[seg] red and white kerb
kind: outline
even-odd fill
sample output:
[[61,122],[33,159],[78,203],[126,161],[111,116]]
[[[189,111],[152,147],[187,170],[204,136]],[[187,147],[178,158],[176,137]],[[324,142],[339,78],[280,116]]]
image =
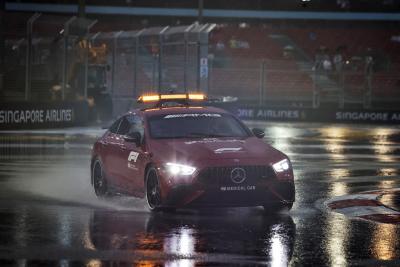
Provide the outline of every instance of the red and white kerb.
[[400,193],[400,188],[395,188],[397,189],[378,190],[363,192],[356,194],[335,197],[324,202],[325,205],[333,211],[339,213],[343,214],[349,217],[357,218],[383,223],[400,224],[400,212],[393,209],[382,204],[379,200],[382,195]]

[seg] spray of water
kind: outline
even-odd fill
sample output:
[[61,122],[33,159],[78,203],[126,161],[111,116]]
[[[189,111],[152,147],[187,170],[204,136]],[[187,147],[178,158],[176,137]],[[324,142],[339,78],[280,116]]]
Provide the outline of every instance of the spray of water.
[[63,161],[58,163],[44,164],[33,168],[31,164],[16,166],[18,169],[17,176],[10,180],[8,183],[9,188],[17,193],[19,198],[44,199],[67,203],[74,205],[90,206],[98,208],[107,208],[121,210],[142,211],[144,212],[148,210],[146,206],[145,200],[132,197],[113,197],[105,199],[100,199],[95,195],[90,182],[90,172],[88,164],[82,164],[82,162],[87,163],[88,161],[73,162]]

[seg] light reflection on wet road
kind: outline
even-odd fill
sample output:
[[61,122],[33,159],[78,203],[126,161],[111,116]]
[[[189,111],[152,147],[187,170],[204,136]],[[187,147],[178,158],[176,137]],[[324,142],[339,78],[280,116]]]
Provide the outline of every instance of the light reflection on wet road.
[[[296,179],[296,203],[290,213],[266,216],[261,208],[248,208],[201,211],[182,211],[175,214],[166,213],[150,214],[143,200],[125,197],[103,202],[95,198],[89,184],[89,170],[90,150],[94,135],[99,135],[101,131],[69,131],[66,136],[60,131],[48,133],[0,133],[0,266],[217,266],[252,266],[257,265],[280,266],[295,266],[400,265],[400,224],[386,224],[354,219],[327,210],[322,203],[329,198],[371,190],[395,188],[400,188],[400,127],[271,123],[251,122],[249,125],[266,129],[266,141],[289,155],[293,163]],[[386,205],[398,208],[399,200],[397,195],[385,195],[382,200]]]

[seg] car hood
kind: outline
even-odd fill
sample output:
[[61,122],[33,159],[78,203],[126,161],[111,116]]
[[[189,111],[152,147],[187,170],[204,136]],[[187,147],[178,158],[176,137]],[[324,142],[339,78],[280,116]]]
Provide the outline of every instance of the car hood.
[[214,138],[192,139],[172,139],[152,140],[150,149],[154,157],[156,157],[158,161],[176,161],[193,162],[204,159],[208,160],[217,159],[233,159],[256,158],[261,158],[274,163],[277,159],[286,157],[283,153],[275,149],[260,139],[254,137],[250,137],[245,139],[239,138]]

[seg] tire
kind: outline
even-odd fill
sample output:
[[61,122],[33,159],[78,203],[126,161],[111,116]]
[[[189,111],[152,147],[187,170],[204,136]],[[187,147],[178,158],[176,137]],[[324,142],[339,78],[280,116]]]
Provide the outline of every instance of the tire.
[[92,175],[92,179],[94,191],[97,197],[102,198],[106,196],[107,196],[108,192],[107,187],[107,182],[103,168],[101,163],[100,160],[96,159],[93,164]]
[[161,189],[159,180],[156,169],[152,167],[147,171],[146,176],[146,181],[145,179],[146,188],[146,200],[150,211],[159,211],[161,208]]
[[267,204],[262,207],[264,207],[264,211],[268,213],[277,213],[287,210],[285,211],[290,211],[293,205],[293,202],[283,203],[284,202],[279,202],[277,203],[273,203]]

